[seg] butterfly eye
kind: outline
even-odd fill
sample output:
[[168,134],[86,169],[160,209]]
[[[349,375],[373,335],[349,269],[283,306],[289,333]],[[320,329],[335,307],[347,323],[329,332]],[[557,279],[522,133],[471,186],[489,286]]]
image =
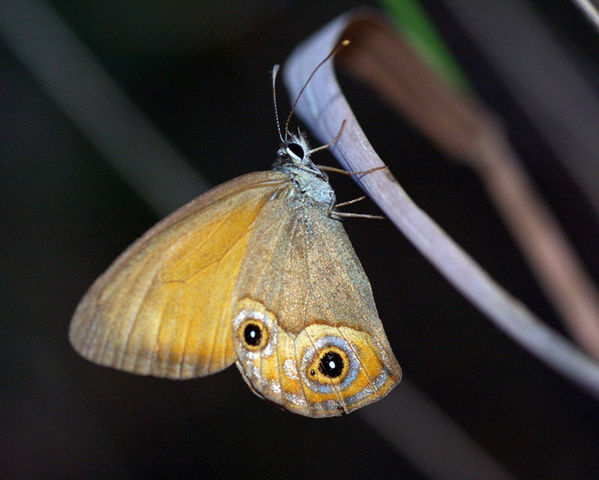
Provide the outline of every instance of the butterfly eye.
[[296,143],[289,143],[286,148],[288,155],[292,157],[296,157],[300,160],[304,158],[305,154],[304,150],[300,144]]
[[302,375],[307,384],[313,391],[330,394],[337,390],[343,390],[349,387],[356,379],[360,366],[359,361],[353,350],[343,338],[332,336],[325,336],[314,342],[313,347],[304,352],[302,360]]
[[248,319],[243,323],[238,331],[241,338],[242,342],[247,349],[251,351],[258,351],[264,348],[268,342],[268,331],[264,325],[255,319]]

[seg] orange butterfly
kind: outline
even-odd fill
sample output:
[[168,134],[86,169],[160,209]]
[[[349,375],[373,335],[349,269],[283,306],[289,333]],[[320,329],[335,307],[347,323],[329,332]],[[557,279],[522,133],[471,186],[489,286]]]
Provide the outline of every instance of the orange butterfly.
[[139,374],[179,379],[199,377],[215,373],[234,363],[254,393],[292,412],[311,417],[325,417],[347,413],[384,397],[401,379],[401,369],[392,352],[376,310],[371,287],[338,216],[332,209],[336,198],[325,174],[310,161],[311,151],[303,134],[293,135],[287,129],[272,170],[247,174],[213,188],[159,222],[125,251],[91,287],[77,307],[70,328],[70,342],[81,355],[96,363]]

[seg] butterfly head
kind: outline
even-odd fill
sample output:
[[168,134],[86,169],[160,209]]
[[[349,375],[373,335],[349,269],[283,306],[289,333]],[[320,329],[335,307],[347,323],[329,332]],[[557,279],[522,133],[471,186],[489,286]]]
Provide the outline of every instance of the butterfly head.
[[336,198],[333,190],[328,181],[327,175],[320,170],[311,160],[311,154],[318,149],[310,149],[308,142],[304,134],[299,129],[297,134],[289,132],[285,136],[277,152],[277,159],[273,165],[273,169],[281,172],[287,175],[296,188],[295,192],[300,194],[295,196],[301,203],[308,198],[320,204],[323,204],[330,208],[334,205]]
[[312,162],[311,155],[314,150],[311,150],[305,134],[298,129],[298,133],[296,134],[290,132],[286,133],[285,137],[277,151],[277,159],[275,162],[274,167],[288,166],[295,167],[311,173],[315,176],[327,181],[327,176]]

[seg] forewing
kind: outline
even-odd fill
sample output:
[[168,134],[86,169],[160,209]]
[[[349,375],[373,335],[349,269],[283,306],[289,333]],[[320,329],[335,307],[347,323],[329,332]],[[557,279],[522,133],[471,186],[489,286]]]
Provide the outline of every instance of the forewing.
[[221,185],[186,205],[160,222],[126,250],[92,286],[78,305],[70,326],[70,340],[75,349],[84,357],[99,364],[136,373],[181,379],[210,374],[229,366],[237,357],[231,339],[231,298],[254,223],[267,200],[287,179],[273,171],[248,174]]

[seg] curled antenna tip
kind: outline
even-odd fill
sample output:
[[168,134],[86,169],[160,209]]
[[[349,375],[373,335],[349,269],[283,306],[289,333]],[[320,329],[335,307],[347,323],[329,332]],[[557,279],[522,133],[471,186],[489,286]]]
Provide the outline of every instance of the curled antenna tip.
[[334,47],[328,55],[322,60],[318,63],[309,76],[297,95],[295,100],[292,106],[284,126],[284,138],[287,139],[289,131],[288,129],[290,121],[301,97],[306,88],[315,74],[320,68],[324,64],[338,53],[344,48],[350,44],[350,39],[344,39]]
[[281,132],[280,123],[277,104],[276,91],[276,79],[280,68],[280,64],[274,64],[272,71],[272,81],[273,101],[275,117],[276,124],[277,130],[281,143],[284,143],[283,137]]

